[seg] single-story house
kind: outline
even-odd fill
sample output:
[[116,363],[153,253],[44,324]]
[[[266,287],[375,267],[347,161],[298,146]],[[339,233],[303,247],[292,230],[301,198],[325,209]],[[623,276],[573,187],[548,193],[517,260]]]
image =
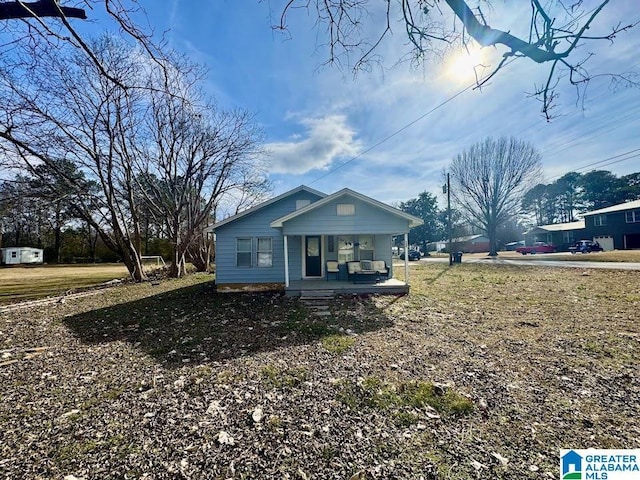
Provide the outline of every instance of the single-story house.
[[460,237],[452,239],[452,252],[461,251],[465,253],[473,253],[490,252],[490,245],[489,238],[484,235],[477,234],[468,236]]
[[443,240],[440,241],[432,242],[428,242],[426,246],[426,251],[429,252],[440,252],[447,249],[447,242]]
[[42,264],[44,260],[43,249],[28,247],[7,247],[1,249],[1,263],[5,265],[32,264]]
[[[329,195],[305,186],[300,186],[247,210],[216,223],[210,229],[215,235],[216,285],[219,290],[243,288],[249,286],[265,286],[269,288],[284,288],[287,294],[295,295],[306,289],[321,289],[320,281],[327,282],[327,262],[338,262],[338,272],[332,280],[336,283],[350,284],[347,262],[358,261],[384,261],[388,269],[388,282],[400,283],[404,288],[399,293],[408,292],[408,283],[393,279],[392,250],[392,237],[402,234],[407,245],[409,229],[424,223],[421,219],[347,188]],[[405,273],[408,278],[408,264],[405,260]]]
[[568,251],[569,246],[579,240],[584,238],[585,220],[579,220],[579,221],[557,224],[544,225],[534,227],[524,233],[525,243],[526,246],[532,246],[536,242],[544,242],[555,246],[560,251]]

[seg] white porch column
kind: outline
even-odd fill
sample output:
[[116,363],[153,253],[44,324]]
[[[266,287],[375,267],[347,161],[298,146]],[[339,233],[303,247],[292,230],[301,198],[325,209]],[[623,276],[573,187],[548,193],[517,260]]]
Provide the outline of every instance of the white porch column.
[[409,266],[408,237],[408,232],[404,234],[404,268],[405,280],[405,284],[409,285]]
[[288,251],[288,237],[289,236],[285,235],[283,236],[284,242],[284,256],[285,278],[285,287],[289,287],[289,272]]

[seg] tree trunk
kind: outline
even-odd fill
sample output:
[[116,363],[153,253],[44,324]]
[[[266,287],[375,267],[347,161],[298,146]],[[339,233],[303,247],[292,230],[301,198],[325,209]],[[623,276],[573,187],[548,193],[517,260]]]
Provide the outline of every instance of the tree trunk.
[[60,253],[61,249],[61,226],[59,206],[56,210],[56,215],[54,235],[54,248],[56,263],[61,263]]
[[169,277],[174,278],[179,278],[180,274],[180,256],[178,250],[176,246],[174,246],[172,252],[172,256],[170,265],[169,270]]
[[147,276],[144,271],[141,262],[140,257],[133,244],[131,244],[127,249],[123,251],[123,262],[127,268],[132,279],[137,282],[141,282],[147,280]]
[[495,220],[489,227],[488,232],[490,251],[488,255],[492,257],[498,256],[497,249],[497,226]]

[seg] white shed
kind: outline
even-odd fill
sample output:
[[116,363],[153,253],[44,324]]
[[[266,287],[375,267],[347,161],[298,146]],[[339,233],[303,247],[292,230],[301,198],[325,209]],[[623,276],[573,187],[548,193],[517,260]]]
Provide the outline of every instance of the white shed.
[[43,249],[28,247],[8,247],[6,248],[2,248],[1,263],[5,265],[28,264],[42,264],[44,259]]

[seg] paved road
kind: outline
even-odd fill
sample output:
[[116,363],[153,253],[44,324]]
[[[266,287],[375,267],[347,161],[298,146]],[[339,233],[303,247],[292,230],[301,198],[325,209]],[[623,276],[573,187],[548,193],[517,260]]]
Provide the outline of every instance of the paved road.
[[[585,261],[571,261],[549,260],[520,260],[508,258],[502,258],[498,257],[494,259],[482,258],[466,258],[463,256],[462,261],[468,263],[486,263],[508,265],[525,265],[553,267],[578,268],[629,270],[640,270],[640,263],[622,262],[607,262]],[[420,260],[426,262],[441,262],[448,263],[448,258],[427,258]]]

